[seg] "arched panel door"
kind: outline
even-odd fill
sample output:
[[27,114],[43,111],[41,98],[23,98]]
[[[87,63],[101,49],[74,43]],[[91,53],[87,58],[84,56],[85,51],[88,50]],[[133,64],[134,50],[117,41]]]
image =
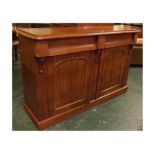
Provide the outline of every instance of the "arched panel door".
[[109,48],[102,50],[101,55],[100,65],[99,70],[98,80],[97,89],[97,98],[102,97],[126,85],[128,70],[128,69],[130,62],[131,55],[130,52],[130,46],[126,45],[128,46],[121,46],[117,47]]
[[49,67],[51,68],[50,77],[52,78],[48,80],[49,82],[49,86],[50,92],[49,97],[49,101],[51,108],[52,111],[56,114],[61,113],[66,111],[88,103],[89,103],[89,96],[90,84],[89,79],[90,81],[91,61],[91,53],[92,52],[88,51],[87,52],[83,52],[56,56],[51,59],[49,63]]

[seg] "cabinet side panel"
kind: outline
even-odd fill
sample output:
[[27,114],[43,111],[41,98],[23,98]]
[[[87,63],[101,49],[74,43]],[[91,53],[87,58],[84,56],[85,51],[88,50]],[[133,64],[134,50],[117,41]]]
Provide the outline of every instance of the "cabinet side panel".
[[38,116],[37,104],[36,99],[36,83],[35,76],[36,64],[33,56],[35,48],[35,42],[32,40],[25,38],[21,36],[19,36],[20,46],[20,55],[22,71],[22,80],[23,84],[24,96],[25,103],[36,116]]
[[130,66],[132,53],[133,45],[131,45],[125,48],[127,49],[124,51],[124,56],[125,54],[124,59],[123,67],[122,74],[122,85],[125,86],[127,82],[129,69]]

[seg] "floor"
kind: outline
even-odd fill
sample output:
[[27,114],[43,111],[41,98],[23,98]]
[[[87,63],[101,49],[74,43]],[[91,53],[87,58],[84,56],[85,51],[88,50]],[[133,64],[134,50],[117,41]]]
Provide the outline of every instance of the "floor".
[[[79,114],[59,123],[50,126],[44,131],[67,131],[65,130],[74,131],[83,131],[81,130],[90,131],[130,131],[143,130],[142,101],[142,67],[131,67],[129,72],[128,85],[129,87],[128,92],[120,96],[114,98],[102,104]],[[15,131],[22,131],[37,130],[33,123],[24,110],[23,105],[24,100],[21,81],[21,71],[19,62],[18,61],[13,64],[13,120],[12,129]]]

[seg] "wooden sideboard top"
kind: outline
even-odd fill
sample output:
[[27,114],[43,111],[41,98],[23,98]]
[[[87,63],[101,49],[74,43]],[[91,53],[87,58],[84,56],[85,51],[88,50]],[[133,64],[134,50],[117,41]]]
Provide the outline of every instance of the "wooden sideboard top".
[[96,26],[90,25],[88,26],[83,25],[79,26],[63,27],[57,27],[39,28],[21,28],[17,30],[17,34],[18,33],[23,36],[33,39],[39,40],[50,39],[63,38],[76,37],[89,36],[100,35],[115,34],[128,33],[132,33],[139,32],[139,30],[134,27],[133,27],[126,25],[112,25]]

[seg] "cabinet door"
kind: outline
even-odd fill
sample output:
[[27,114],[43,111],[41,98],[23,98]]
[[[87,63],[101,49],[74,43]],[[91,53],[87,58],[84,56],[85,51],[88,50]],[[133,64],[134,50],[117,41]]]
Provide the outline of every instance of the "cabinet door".
[[129,65],[130,63],[130,56],[131,58],[130,51],[130,46],[122,46],[118,47],[108,48],[101,51],[101,55],[99,71],[97,89],[97,98],[108,94],[126,85],[127,78]]
[[89,79],[90,81],[91,61],[91,51],[86,51],[88,52],[83,52],[56,56],[50,59],[49,64],[49,78],[51,79],[48,79],[49,83],[49,90],[50,94],[48,95],[49,97],[49,102],[51,105],[52,110],[54,114],[62,113],[63,112],[77,107],[88,103],[89,101],[89,96],[90,84]]

